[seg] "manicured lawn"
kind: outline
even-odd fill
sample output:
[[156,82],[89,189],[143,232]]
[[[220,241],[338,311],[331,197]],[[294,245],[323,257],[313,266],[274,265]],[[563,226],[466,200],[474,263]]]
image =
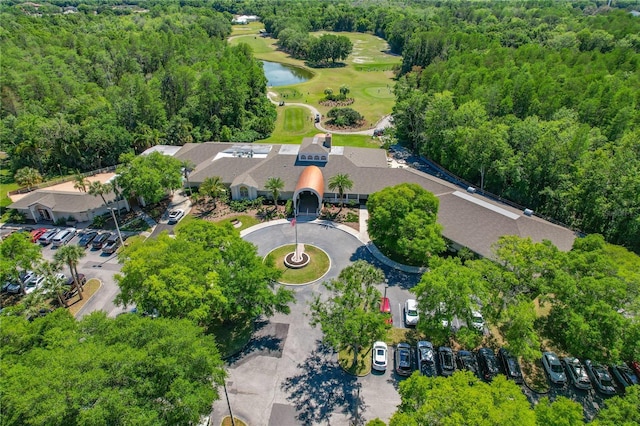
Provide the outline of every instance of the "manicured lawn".
[[338,359],[339,365],[347,372],[354,375],[361,376],[369,374],[371,370],[372,357],[371,352],[371,348],[362,348],[358,354],[358,366],[353,364],[353,350],[347,349],[339,352]]
[[101,286],[100,280],[94,278],[88,280],[86,284],[83,286],[84,290],[82,293],[83,298],[81,301],[78,294],[67,301],[69,307],[68,308],[71,315],[75,316],[79,311],[85,304],[94,293],[98,291]]
[[[385,53],[388,47],[385,41],[373,35],[358,33],[339,33],[350,38],[354,46],[353,52],[345,62],[346,66],[331,68],[308,68],[303,61],[292,58],[283,52],[276,50],[276,39],[250,36],[237,37],[231,40],[229,44],[246,43],[252,47],[255,57],[259,59],[289,64],[304,67],[316,75],[309,81],[292,86],[286,86],[271,88],[273,92],[277,93],[286,101],[307,103],[313,105],[324,114],[331,108],[320,105],[319,101],[324,97],[324,90],[331,87],[336,93],[343,84],[350,88],[349,96],[356,100],[351,107],[361,113],[367,121],[366,128],[370,128],[380,119],[391,112],[395,99],[393,93],[394,80],[393,67],[400,64],[401,57]],[[320,37],[320,32],[313,34]]]
[[284,263],[284,259],[287,254],[292,253],[295,249],[295,244],[290,244],[278,248],[270,252],[266,257],[273,260],[275,266],[283,272],[279,282],[286,284],[305,284],[321,278],[328,270],[330,266],[330,260],[326,253],[320,249],[310,245],[305,245],[305,251],[311,258],[310,263],[305,267],[297,269],[288,268]]
[[258,36],[259,30],[264,28],[263,24],[259,22],[251,22],[245,25],[232,25],[232,29],[231,36],[232,37],[240,35],[245,35],[250,34],[248,35]]
[[3,164],[3,167],[0,168],[0,207],[4,208],[11,204],[12,202],[8,196],[8,192],[18,189],[20,187],[14,180],[10,170]]

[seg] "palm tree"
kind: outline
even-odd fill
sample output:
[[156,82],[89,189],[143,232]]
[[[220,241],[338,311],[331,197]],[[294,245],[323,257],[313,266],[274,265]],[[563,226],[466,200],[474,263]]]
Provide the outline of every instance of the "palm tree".
[[265,189],[271,192],[274,202],[274,210],[277,210],[277,204],[280,192],[284,187],[284,181],[279,177],[271,177],[267,179],[265,185]]
[[338,174],[330,178],[328,187],[331,191],[335,191],[337,189],[339,196],[341,200],[341,207],[343,206],[344,192],[350,190],[353,186],[353,182],[350,178],[348,174]]
[[104,183],[104,184],[99,181],[94,181],[90,183],[88,191],[90,195],[96,196],[100,196],[102,199],[105,206],[109,205],[108,204],[104,196],[104,195],[109,193],[113,191],[113,186],[108,183]]
[[61,267],[60,265],[54,262],[48,262],[44,261],[39,267],[39,272],[46,277],[43,286],[44,294],[54,294],[56,295],[61,306],[68,307],[66,299],[64,298],[64,294],[67,288],[66,285],[66,279],[63,275],[59,274]]
[[33,186],[38,184],[42,182],[43,178],[38,170],[30,167],[25,167],[17,170],[14,176],[14,180],[21,186],[26,186],[28,190],[31,190]]
[[189,190],[189,195],[191,196],[192,195],[192,191],[191,186],[189,180],[189,176],[191,172],[195,169],[195,165],[192,161],[188,160],[183,160],[181,163],[183,175],[187,183],[187,186]]
[[83,175],[79,174],[78,174],[74,176],[74,189],[77,189],[82,192],[87,192],[87,189],[90,183]]
[[82,292],[83,290],[82,285],[78,277],[77,265],[78,265],[80,259],[85,256],[85,251],[83,248],[76,245],[66,245],[59,248],[54,257],[54,261],[59,264],[67,264],[74,281],[74,285],[78,292],[80,299],[83,299]]
[[199,191],[203,196],[211,198],[214,204],[214,209],[216,206],[216,202],[218,198],[225,194],[227,190],[220,177],[218,176],[214,176],[212,177],[207,177],[200,186]]

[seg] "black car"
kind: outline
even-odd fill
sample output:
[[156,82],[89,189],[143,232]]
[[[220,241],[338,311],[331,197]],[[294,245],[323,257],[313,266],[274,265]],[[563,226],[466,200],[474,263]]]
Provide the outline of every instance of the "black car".
[[412,372],[411,349],[410,345],[406,343],[399,343],[396,348],[395,356],[396,366],[396,370],[397,374],[404,376],[409,376]]
[[[78,278],[80,285],[82,285],[86,284],[86,276],[82,273],[78,273]],[[69,276],[67,280],[66,285],[70,286],[74,284],[74,280],[73,276]]]
[[431,342],[425,341],[417,341],[417,349],[416,351],[418,368],[420,372],[424,375],[429,377],[433,377],[437,376],[436,365],[436,361],[435,350]]
[[595,388],[603,394],[612,395],[616,393],[611,376],[610,375],[604,366],[601,365],[590,360],[585,360],[584,363],[586,369]]
[[455,371],[455,361],[453,351],[448,347],[438,347],[438,364],[439,370],[441,375],[447,377],[452,375]]
[[91,242],[92,249],[96,250],[101,249],[103,245],[109,238],[112,234],[113,233],[107,232],[106,232],[98,234]]
[[492,350],[488,348],[482,348],[477,351],[477,356],[480,372],[480,377],[487,381],[491,381],[499,372],[498,362]]
[[616,366],[611,367],[611,371],[613,374],[613,376],[625,391],[627,387],[636,385],[640,385],[640,381],[633,371],[626,364],[614,365]]
[[456,362],[458,370],[467,370],[471,372],[475,375],[479,377],[479,370],[478,363],[476,355],[472,352],[463,350],[457,352],[456,357]]
[[518,384],[524,384],[523,375],[520,366],[516,357],[512,355],[504,348],[499,348],[497,356],[501,363],[502,368],[504,372],[508,379],[514,380]]
[[96,231],[88,231],[81,236],[78,242],[78,246],[86,248],[98,234],[98,232]]

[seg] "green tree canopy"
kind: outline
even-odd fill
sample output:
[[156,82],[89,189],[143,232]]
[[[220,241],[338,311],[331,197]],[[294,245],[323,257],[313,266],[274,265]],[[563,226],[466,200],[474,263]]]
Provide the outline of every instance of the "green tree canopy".
[[123,190],[123,193],[130,197],[135,196],[142,197],[146,203],[156,203],[166,196],[168,192],[182,187],[182,164],[178,159],[156,152],[150,153],[152,154],[139,156],[133,159],[130,163],[122,165],[118,168],[119,177],[118,181]]
[[29,189],[43,181],[43,178],[38,170],[30,167],[24,167],[18,170],[17,170],[14,176],[15,182],[22,186],[25,186]]
[[408,379],[400,383],[399,392],[402,400],[398,410],[392,417],[389,426],[428,425],[432,424],[455,425],[501,426],[506,424],[528,426],[536,425],[535,414],[525,396],[516,384],[507,380],[505,376],[499,374],[489,385],[467,371],[458,371],[448,378],[441,377],[431,378],[415,373]]
[[169,425],[182,424],[196,424],[201,416],[210,412],[212,401],[217,398],[216,386],[222,382],[224,374],[216,346],[211,337],[204,337],[202,329],[185,320],[152,319],[130,314],[109,320],[104,313],[94,313],[78,322],[64,309],[57,309],[53,313],[30,322],[18,316],[3,316],[0,334],[2,340],[0,370],[3,380],[0,401],[3,408],[3,423],[9,425],[121,424],[125,423]]
[[0,270],[2,270],[3,278],[13,280],[11,281],[20,283],[22,292],[24,292],[24,283],[20,278],[20,272],[33,269],[42,260],[42,254],[40,246],[31,242],[30,235],[24,232],[15,232],[0,242]]
[[347,173],[340,173],[330,178],[328,186],[329,190],[333,191],[337,190],[342,206],[344,203],[344,195],[345,191],[349,191],[353,186],[353,182]]
[[242,316],[253,318],[259,315],[272,315],[276,312],[288,313],[288,304],[293,301],[292,292],[282,287],[274,288],[274,284],[279,276],[279,271],[270,264],[265,264],[257,254],[255,246],[243,240],[231,225],[218,225],[197,219],[180,228],[175,239],[163,233],[156,239],[144,241],[134,241],[119,254],[119,259],[123,262],[122,273],[115,277],[122,291],[117,298],[120,303],[127,304],[134,303],[142,310],[152,312],[155,308],[162,317],[188,318],[198,324],[209,325]]
[[285,185],[283,180],[279,177],[271,177],[267,179],[265,185],[265,189],[271,192],[276,208],[277,210],[277,203],[281,192]]
[[367,204],[369,212],[369,233],[372,239],[384,253],[397,260],[406,262],[412,265],[427,265],[431,257],[436,255],[444,250],[446,246],[441,234],[442,226],[436,222],[439,202],[437,197],[416,184],[401,184],[393,187],[389,187],[370,195]]
[[598,414],[594,422],[594,426],[631,426],[640,424],[640,386],[636,385],[626,389],[624,397],[620,396],[616,396],[610,399],[606,400],[604,408]]
[[348,348],[352,349],[354,356],[354,366],[358,362],[357,355],[361,348],[370,346],[376,341],[381,339],[385,333],[385,318],[378,310],[381,295],[374,285],[384,282],[384,275],[381,270],[364,261],[360,260],[342,270],[338,278],[324,283],[325,288],[331,292],[330,298],[326,301],[317,296],[310,305],[311,315],[311,324],[315,326],[320,325],[324,334],[324,340],[335,349],[339,351]]

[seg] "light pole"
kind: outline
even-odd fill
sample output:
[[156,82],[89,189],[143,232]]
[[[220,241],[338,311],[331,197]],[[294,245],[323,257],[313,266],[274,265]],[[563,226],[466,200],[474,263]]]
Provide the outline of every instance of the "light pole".
[[388,285],[388,279],[385,278],[384,296],[384,298],[386,298],[387,290],[389,286]]
[[115,224],[118,236],[120,241],[120,245],[123,246],[124,246],[123,238],[122,237],[119,227],[118,222],[114,213],[114,208],[108,207],[109,212],[110,211]]
[[231,408],[226,386],[226,380],[223,384],[224,389],[230,415],[231,419],[232,426],[235,426],[235,423]]

